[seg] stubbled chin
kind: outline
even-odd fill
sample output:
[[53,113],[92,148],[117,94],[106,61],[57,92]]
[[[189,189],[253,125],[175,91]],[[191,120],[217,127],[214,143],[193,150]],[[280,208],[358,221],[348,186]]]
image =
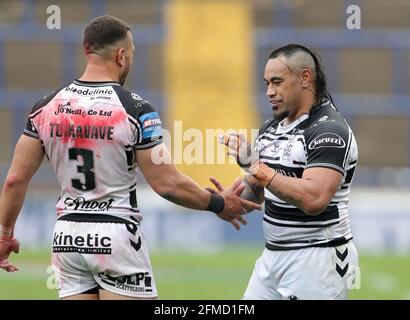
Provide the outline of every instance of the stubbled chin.
[[277,110],[273,112],[273,115],[276,120],[280,121],[284,119],[288,116],[289,112],[287,111],[282,112]]

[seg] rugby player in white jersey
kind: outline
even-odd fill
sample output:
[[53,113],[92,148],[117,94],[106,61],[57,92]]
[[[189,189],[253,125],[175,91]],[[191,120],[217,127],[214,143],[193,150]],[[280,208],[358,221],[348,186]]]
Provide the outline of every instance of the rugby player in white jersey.
[[[61,185],[61,194],[56,206],[57,216],[52,245],[52,263],[59,285],[59,297],[65,299],[156,299],[157,292],[145,241],[140,229],[142,216],[138,209],[136,193],[136,167],[138,166],[153,190],[166,199],[175,203],[192,209],[213,211],[220,218],[233,224],[236,229],[247,221],[241,216],[248,211],[261,206],[238,197],[244,187],[238,180],[226,191],[219,195],[212,194],[176,169],[166,148],[162,142],[161,122],[157,113],[149,103],[138,95],[125,90],[122,86],[133,63],[134,46],[131,31],[126,23],[112,16],[104,16],[93,19],[85,28],[83,44],[87,62],[86,70],[80,78],[44,97],[32,109],[24,132],[16,146],[13,159],[0,197],[0,268],[10,272],[18,269],[7,260],[11,252],[19,253],[19,241],[13,237],[13,229],[22,206],[29,181],[40,165],[45,155],[50,162]],[[159,156],[163,160],[160,164],[154,155]]]
[[[337,111],[327,90],[325,77],[318,57],[309,49],[301,45],[291,44],[273,51],[267,61],[264,77],[267,88],[267,95],[273,111],[273,118],[265,122],[259,133],[255,147],[256,153],[251,155],[250,146],[241,135],[224,136],[220,141],[230,147],[229,152],[236,157],[239,165],[250,172],[244,179],[247,186],[241,196],[259,203],[265,202],[265,213],[263,217],[263,227],[266,240],[265,249],[255,265],[254,271],[244,295],[244,299],[346,299],[348,292],[355,284],[359,269],[357,252],[352,242],[348,210],[348,197],[358,157],[357,145],[352,131],[341,114]],[[213,180],[219,191],[223,190],[217,180]]]

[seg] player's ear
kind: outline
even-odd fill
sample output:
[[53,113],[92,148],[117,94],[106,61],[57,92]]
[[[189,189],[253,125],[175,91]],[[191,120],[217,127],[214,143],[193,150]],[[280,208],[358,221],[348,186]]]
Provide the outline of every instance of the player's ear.
[[306,68],[302,70],[300,75],[301,87],[306,89],[313,80],[313,76],[312,71]]
[[116,62],[119,66],[124,67],[126,62],[125,51],[125,49],[123,48],[118,48],[116,54]]

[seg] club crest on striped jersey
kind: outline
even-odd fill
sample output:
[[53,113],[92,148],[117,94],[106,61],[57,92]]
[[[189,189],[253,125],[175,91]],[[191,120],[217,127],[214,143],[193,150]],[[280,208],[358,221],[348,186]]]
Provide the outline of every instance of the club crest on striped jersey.
[[343,148],[347,145],[343,138],[338,135],[334,133],[327,132],[320,135],[310,142],[308,146],[309,150],[317,149],[327,147],[339,148]]

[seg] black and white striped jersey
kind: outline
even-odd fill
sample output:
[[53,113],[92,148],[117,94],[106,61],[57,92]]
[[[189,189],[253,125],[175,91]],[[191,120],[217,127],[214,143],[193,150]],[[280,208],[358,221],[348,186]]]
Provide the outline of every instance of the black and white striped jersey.
[[108,214],[129,219],[131,214],[141,220],[137,203],[136,190],[136,163],[133,150],[151,148],[162,142],[162,132],[160,118],[152,106],[137,94],[129,92],[115,82],[93,82],[76,80],[40,100],[32,109],[23,134],[41,140],[47,156],[61,186],[60,197],[56,205],[57,216],[63,216],[70,213]]
[[312,108],[311,112],[302,116],[294,122],[288,125],[284,125],[284,120],[280,122],[274,119],[267,121],[261,129],[256,142],[256,147],[261,161],[272,168],[276,169],[279,173],[287,176],[301,178],[305,169],[316,167],[324,167],[336,170],[342,173],[343,177],[336,193],[326,209],[318,215],[314,216],[307,215],[300,209],[283,201],[265,189],[265,211],[263,221],[264,232],[268,248],[275,250],[293,249],[316,246],[330,246],[334,244],[347,241],[352,238],[348,212],[349,193],[358,157],[358,150],[355,138],[352,131],[343,117],[328,100],[324,100],[322,104]]

